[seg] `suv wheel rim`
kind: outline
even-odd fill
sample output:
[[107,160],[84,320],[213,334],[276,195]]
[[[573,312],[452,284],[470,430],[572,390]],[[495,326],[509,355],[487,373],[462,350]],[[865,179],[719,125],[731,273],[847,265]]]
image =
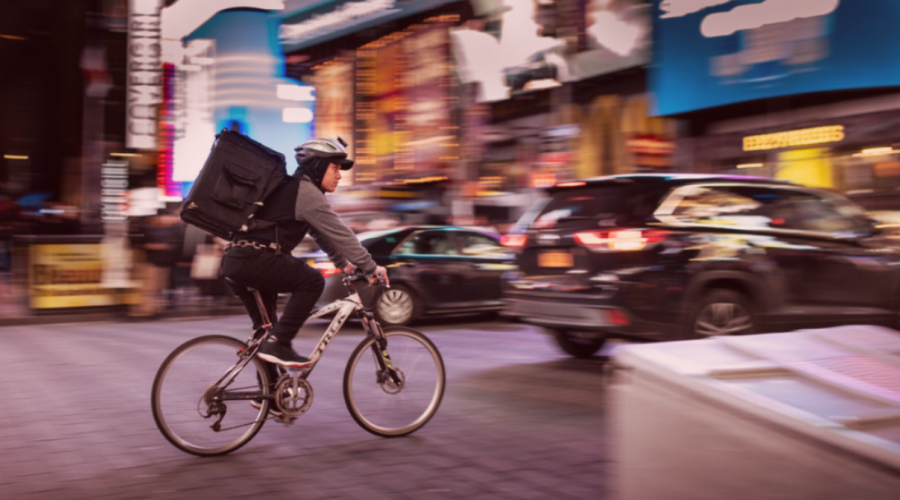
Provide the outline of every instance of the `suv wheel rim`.
[[700,313],[697,318],[694,328],[695,333],[701,336],[731,335],[744,333],[750,330],[752,326],[752,320],[750,314],[744,307],[739,304],[733,303],[713,303],[706,306]]
[[381,317],[388,322],[396,324],[407,322],[412,315],[413,307],[412,298],[404,291],[397,289],[388,289],[384,294],[378,306],[378,311]]

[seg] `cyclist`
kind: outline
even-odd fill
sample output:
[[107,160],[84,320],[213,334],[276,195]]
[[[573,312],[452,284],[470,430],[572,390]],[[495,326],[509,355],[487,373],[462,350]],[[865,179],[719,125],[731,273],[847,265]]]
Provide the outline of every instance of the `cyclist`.
[[[336,191],[342,170],[352,169],[353,161],[348,158],[345,141],[320,138],[308,141],[295,148],[298,167],[266,200],[255,217],[264,222],[254,229],[242,234],[228,245],[222,264],[222,272],[249,312],[257,336],[264,322],[252,293],[246,289],[251,286],[260,292],[270,319],[275,322],[273,333],[261,347],[258,355],[263,361],[297,369],[309,365],[310,360],[294,351],[290,344],[323,292],[325,281],[319,271],[291,255],[291,251],[299,244],[308,232],[328,255],[337,268],[348,274],[358,269],[373,283],[380,280],[389,285],[385,268],[377,265],[355,235],[332,209],[324,194]],[[275,323],[278,293],[292,293],[280,319]]]

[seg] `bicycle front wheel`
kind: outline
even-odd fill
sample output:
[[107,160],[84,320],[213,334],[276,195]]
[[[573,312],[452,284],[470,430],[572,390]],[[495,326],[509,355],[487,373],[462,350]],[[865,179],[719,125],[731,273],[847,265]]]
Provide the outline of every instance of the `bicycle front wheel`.
[[[196,338],[181,345],[166,358],[156,376],[152,390],[152,409],[156,424],[168,441],[183,451],[200,456],[212,456],[226,454],[239,448],[251,440],[261,428],[265,422],[270,403],[270,381],[263,363],[255,357],[249,360],[243,355],[246,344],[232,337],[214,335]],[[250,405],[254,399],[260,404]]]
[[445,371],[442,357],[433,343],[419,331],[404,327],[391,327],[384,330],[390,359],[403,383],[398,385],[385,378],[380,367],[375,339],[369,336],[360,343],[351,355],[344,374],[344,396],[347,407],[355,421],[368,432],[385,437],[396,437],[410,434],[425,425],[435,414],[441,402],[445,387]]

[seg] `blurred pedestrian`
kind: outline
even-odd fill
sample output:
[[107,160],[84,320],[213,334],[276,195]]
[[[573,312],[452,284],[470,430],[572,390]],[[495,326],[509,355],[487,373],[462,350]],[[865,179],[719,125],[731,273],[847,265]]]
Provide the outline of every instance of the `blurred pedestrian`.
[[226,241],[208,234],[204,234],[205,237],[201,243],[196,244],[192,262],[190,275],[193,284],[197,287],[203,308],[217,310],[227,298],[230,291],[225,284],[220,272]]
[[145,261],[139,267],[138,276],[144,291],[142,300],[138,303],[132,315],[138,317],[150,317],[160,313],[166,305],[165,293],[168,289],[171,271],[177,259],[175,242],[180,239],[176,233],[177,216],[165,212],[145,218],[139,247],[144,251]]

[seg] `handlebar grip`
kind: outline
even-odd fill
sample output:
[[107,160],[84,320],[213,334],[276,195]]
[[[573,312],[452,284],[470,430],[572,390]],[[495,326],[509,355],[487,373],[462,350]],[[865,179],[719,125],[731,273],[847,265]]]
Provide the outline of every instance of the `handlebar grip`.
[[380,270],[376,271],[370,275],[368,275],[357,268],[348,277],[355,279],[369,279],[370,276],[374,276],[380,283],[384,284],[386,273]]

